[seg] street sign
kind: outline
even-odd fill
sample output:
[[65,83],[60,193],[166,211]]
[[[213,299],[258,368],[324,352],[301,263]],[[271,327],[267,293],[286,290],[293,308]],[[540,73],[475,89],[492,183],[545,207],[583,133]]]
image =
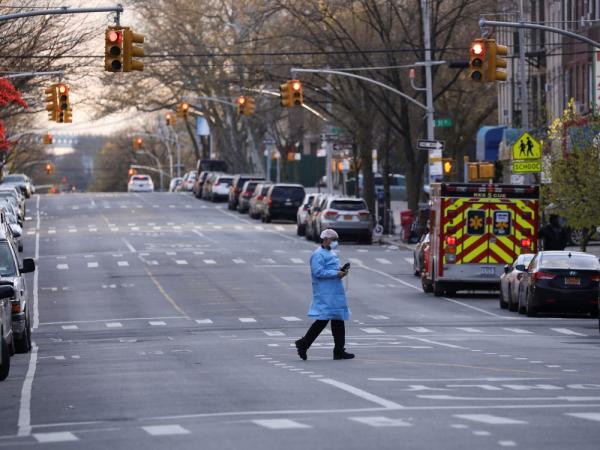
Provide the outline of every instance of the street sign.
[[541,159],[536,160],[514,161],[512,163],[512,172],[520,174],[521,173],[537,173],[541,172],[542,168]]
[[440,119],[435,119],[434,122],[434,126],[440,128],[444,128],[451,127],[453,124],[453,122],[451,118],[444,118]]
[[513,145],[512,150],[513,160],[539,160],[541,157],[541,144],[531,136],[528,132],[524,132],[519,138]]
[[432,140],[418,140],[417,147],[421,150],[443,150],[445,146],[445,142],[444,141]]

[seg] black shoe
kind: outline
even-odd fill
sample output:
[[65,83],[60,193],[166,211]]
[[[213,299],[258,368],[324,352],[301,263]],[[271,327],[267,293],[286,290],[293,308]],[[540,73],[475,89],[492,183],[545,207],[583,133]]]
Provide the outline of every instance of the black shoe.
[[307,348],[303,345],[303,341],[304,340],[300,339],[296,341],[295,342],[295,343],[299,357],[303,360],[307,360]]
[[342,351],[334,350],[333,355],[333,359],[336,360],[341,360],[352,359],[356,356],[354,354],[346,352],[345,349],[340,350]]

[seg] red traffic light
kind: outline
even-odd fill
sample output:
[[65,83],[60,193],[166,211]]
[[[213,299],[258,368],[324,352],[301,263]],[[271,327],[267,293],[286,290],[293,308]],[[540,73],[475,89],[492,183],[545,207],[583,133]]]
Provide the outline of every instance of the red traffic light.
[[478,42],[474,42],[476,43],[472,44],[471,51],[472,54],[477,55],[481,55],[483,54],[485,49],[482,43]]
[[238,98],[238,104],[243,105],[246,101],[245,97],[243,96],[242,96]]
[[300,90],[302,86],[300,82],[298,81],[296,81],[292,83],[292,88],[294,91],[298,91]]
[[107,34],[107,38],[110,43],[120,43],[122,39],[122,33],[118,31],[112,30],[110,30]]
[[62,94],[66,94],[68,91],[68,87],[66,85],[62,84],[60,85],[59,86],[59,93]]

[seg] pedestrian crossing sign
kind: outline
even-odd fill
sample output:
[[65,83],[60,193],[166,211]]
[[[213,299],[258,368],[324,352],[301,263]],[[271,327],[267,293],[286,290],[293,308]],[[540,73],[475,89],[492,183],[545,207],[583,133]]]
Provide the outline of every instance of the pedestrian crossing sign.
[[512,150],[513,160],[541,159],[541,146],[540,142],[534,139],[528,132],[524,132],[519,138],[513,145]]

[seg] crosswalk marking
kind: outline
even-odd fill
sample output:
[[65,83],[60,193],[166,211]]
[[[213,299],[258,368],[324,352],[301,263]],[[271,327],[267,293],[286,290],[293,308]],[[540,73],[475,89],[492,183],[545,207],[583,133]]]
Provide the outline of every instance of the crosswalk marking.
[[117,265],[121,267],[125,267],[129,266],[129,263],[127,261],[118,261]]
[[52,229],[49,229],[48,232],[48,234],[56,234],[56,230]]
[[282,226],[279,225],[275,227],[276,230],[281,231],[285,231],[285,228]]
[[98,268],[99,266],[98,262],[88,262],[87,265],[88,268]]
[[371,416],[367,417],[351,417],[348,419],[378,428],[379,427],[406,427],[413,425],[409,423],[400,419],[393,419],[383,416]]
[[158,261],[154,260],[150,260],[146,261],[148,265],[159,265]]
[[295,316],[282,316],[284,317],[280,317],[285,321],[291,322],[294,321],[299,321],[303,320]]
[[158,425],[154,426],[143,426],[142,429],[147,433],[152,436],[156,436],[175,435],[189,434],[190,431],[179,425]]
[[355,258],[349,258],[349,260],[352,264],[359,265],[359,266],[364,264],[363,263],[361,259]]
[[583,413],[566,413],[565,415],[574,417],[588,420],[598,422],[600,422],[600,413],[594,412],[585,412]]
[[262,419],[258,420],[253,420],[252,422],[258,425],[266,428],[275,430],[284,429],[302,429],[311,428],[311,426],[292,420],[287,419]]
[[212,259],[206,259],[202,261],[206,264],[212,264],[212,265],[216,264],[216,261]]
[[67,264],[57,264],[57,266],[56,266],[58,270],[67,270],[69,269],[69,265]]
[[256,319],[254,318],[248,317],[250,318],[238,318],[239,321],[243,323],[252,323],[256,322]]
[[492,425],[498,425],[521,424],[527,424],[527,422],[510,418],[509,418],[487,414],[458,414],[453,416],[455,417],[476,422],[489,424]]
[[64,330],[77,330],[78,328],[78,326],[76,325],[62,325],[61,329],[62,328]]
[[375,320],[389,320],[389,317],[384,315],[370,315],[368,316]]
[[220,230],[224,228],[223,227],[219,225],[215,225],[212,227],[216,230]]
[[235,258],[237,259],[233,259],[233,262],[236,264],[244,264],[245,262],[246,261],[240,258]]
[[241,230],[244,228],[240,225],[236,225],[233,227],[237,230]]
[[382,330],[377,328],[370,327],[372,328],[361,328],[362,331],[369,334],[384,334],[386,333]]
[[375,260],[381,264],[388,265],[392,264],[392,262],[384,258],[375,258]]
[[466,327],[456,327],[456,329],[467,333],[482,333],[482,331],[478,329],[474,328]]
[[33,433],[33,437],[35,438],[38,443],[52,443],[59,442],[78,441],[78,439],[73,433],[69,432],[49,432],[47,433]]
[[176,264],[179,265],[188,265],[188,262],[185,260],[175,260]]
[[555,331],[555,332],[567,335],[580,336],[586,336],[585,334],[579,333],[566,328],[551,328],[551,330]]
[[72,228],[68,229],[68,231],[69,233],[73,233],[77,232],[77,229]]
[[263,230],[263,226],[260,225],[256,225],[253,227],[257,230]]
[[405,257],[404,260],[411,265],[415,262],[414,261],[413,258]]
[[152,326],[166,326],[166,323],[163,321],[149,321],[148,323]]
[[503,328],[504,330],[519,334],[533,334],[533,332],[527,330],[516,328]]
[[263,333],[268,336],[270,337],[285,336],[285,333],[278,331],[263,330]]
[[261,258],[263,259],[261,260],[267,264],[275,264],[275,260],[274,260],[271,258]]
[[108,328],[120,328],[122,327],[122,323],[118,322],[108,322],[104,325]]
[[211,324],[214,322],[210,319],[195,319],[196,323],[201,324]]
[[408,327],[408,329],[414,332],[419,333],[429,333],[433,332],[433,331],[427,328],[423,327]]
[[291,258],[291,262],[295,263],[296,264],[303,264],[303,260],[300,258]]

